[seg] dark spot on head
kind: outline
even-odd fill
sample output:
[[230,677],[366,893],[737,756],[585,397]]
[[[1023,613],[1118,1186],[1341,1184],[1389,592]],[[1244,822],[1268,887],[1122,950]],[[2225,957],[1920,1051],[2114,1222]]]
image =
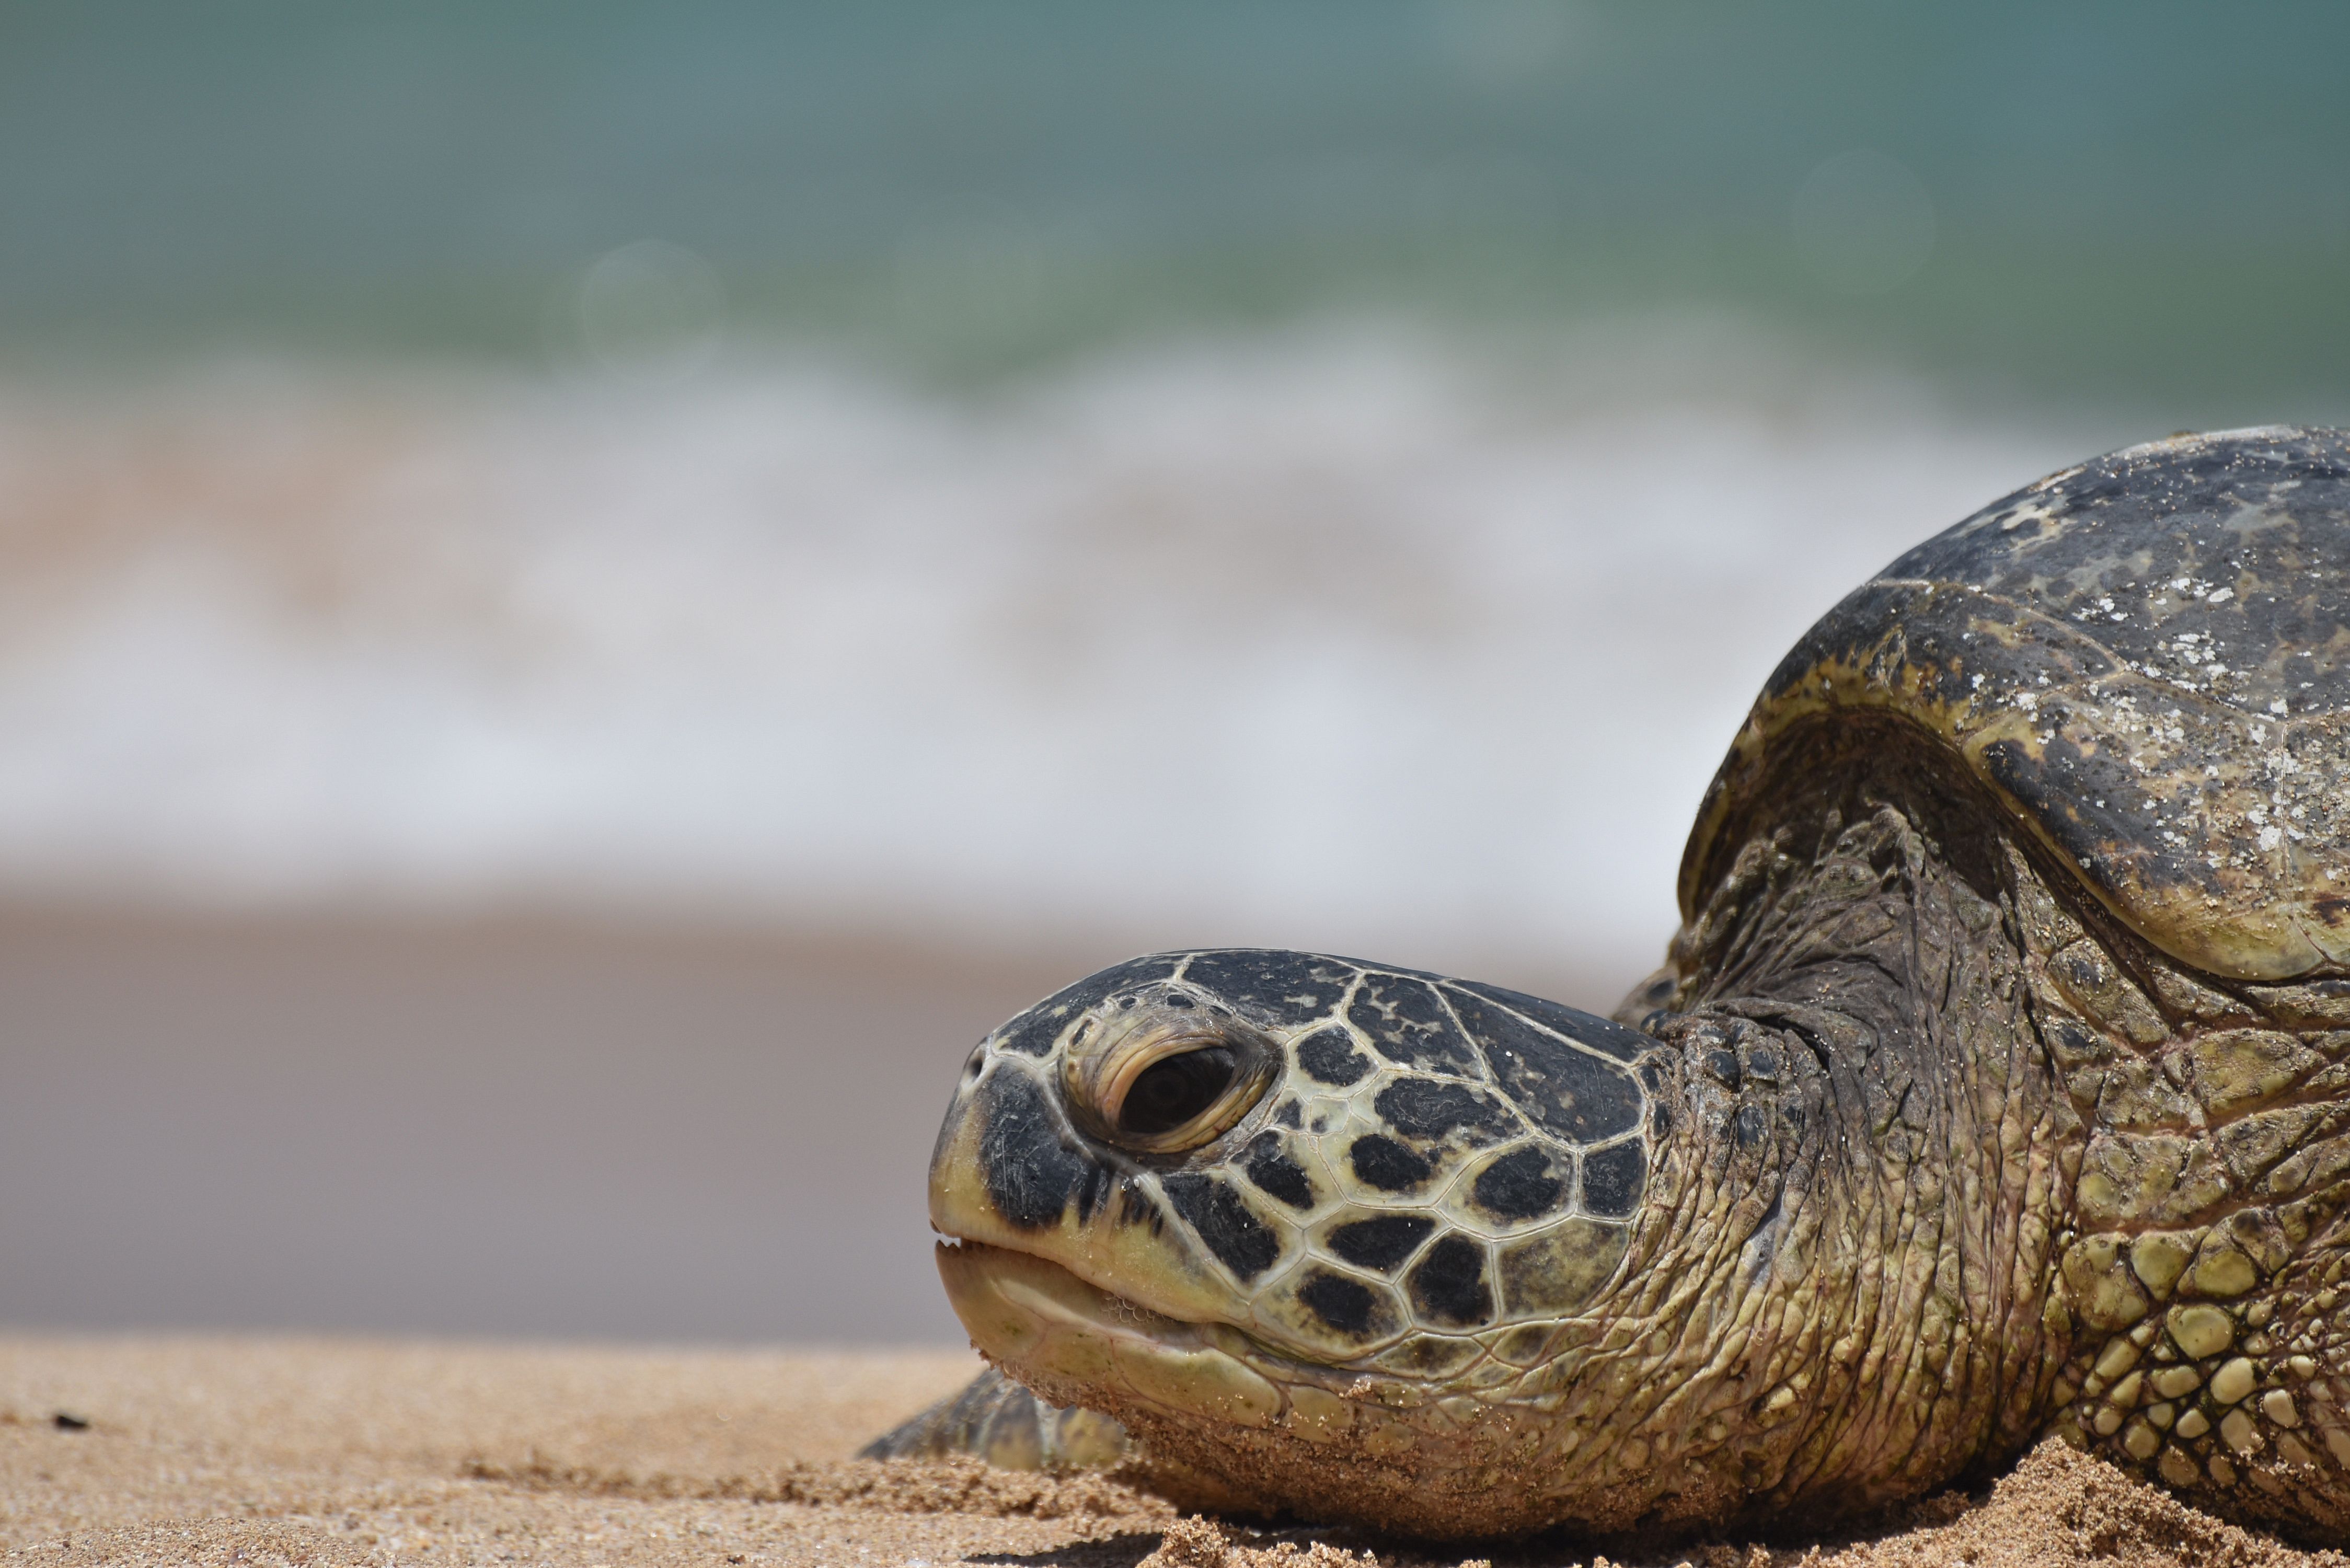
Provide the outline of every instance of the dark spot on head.
[[1200,1236],[1211,1251],[1244,1282],[1256,1277],[1276,1260],[1280,1251],[1278,1239],[1230,1187],[1211,1177],[1193,1172],[1175,1172],[1161,1178],[1161,1186],[1172,1206]]
[[1350,1164],[1357,1178],[1371,1187],[1388,1191],[1408,1191],[1428,1180],[1434,1168],[1430,1162],[1401,1144],[1382,1135],[1373,1134],[1356,1138],[1349,1150]]
[[1436,1242],[1407,1278],[1407,1285],[1414,1305],[1425,1319],[1450,1325],[1467,1326],[1486,1321],[1492,1314],[1492,1295],[1483,1276],[1483,1250],[1462,1237],[1453,1234]]
[[1097,1211],[1106,1207],[1118,1179],[1115,1172],[1106,1166],[1089,1163],[1090,1168],[1086,1176],[1077,1185],[1076,1191],[1078,1220],[1081,1224],[1089,1221]]
[[1319,955],[1269,950],[1230,950],[1195,954],[1184,972],[1184,981],[1234,1004],[1240,1011],[1267,1023],[1299,1025],[1331,1013],[1355,971],[1349,964]]
[[1048,1054],[1063,1030],[1074,1019],[1119,990],[1169,976],[1183,955],[1145,957],[1104,970],[1061,991],[1004,1024],[996,1033],[1003,1048],[1039,1058]]
[[1637,1142],[1627,1142],[1583,1156],[1583,1206],[1592,1213],[1611,1218],[1627,1218],[1637,1207],[1644,1189],[1647,1162],[1645,1153]]
[[1374,1299],[1369,1288],[1357,1282],[1317,1269],[1308,1273],[1298,1292],[1299,1299],[1330,1328],[1349,1335],[1361,1335],[1369,1332]]
[[1504,1135],[1516,1129],[1508,1116],[1479,1092],[1464,1085],[1451,1081],[1412,1077],[1399,1079],[1380,1090],[1374,1102],[1374,1109],[1393,1128],[1407,1137],[1435,1140],[1461,1128],[1488,1135]]
[[1456,1005],[1503,1089],[1527,1116],[1567,1140],[1580,1144],[1598,1141],[1638,1127],[1643,1105],[1639,1088],[1627,1070],[1541,1029],[1514,1013],[1473,997],[1456,994]]
[[1138,1182],[1129,1177],[1121,1179],[1117,1189],[1118,1202],[1114,1220],[1120,1225],[1145,1225],[1155,1235],[1162,1234],[1166,1221],[1164,1214]]
[[[1451,985],[1497,1003],[1544,1028],[1628,1064],[1658,1044],[1653,1038],[1613,1020],[1537,997],[1480,982],[1456,981]],[[1662,992],[1659,1002],[1670,996],[1675,981],[1659,981]]]
[[1311,1207],[1314,1194],[1305,1171],[1286,1154],[1279,1135],[1268,1130],[1258,1134],[1249,1144],[1243,1168],[1251,1182],[1272,1197],[1294,1208],[1302,1210]]
[[984,1117],[977,1152],[989,1200],[1006,1222],[1018,1229],[1035,1230],[1055,1222],[1097,1168],[1089,1158],[1064,1143],[1046,1093],[1025,1070],[1006,1069],[996,1072],[980,1096],[978,1110]]
[[1382,1055],[1399,1064],[1469,1073],[1474,1071],[1474,1055],[1468,1043],[1431,987],[1421,981],[1385,973],[1367,976],[1348,1008],[1347,1017]]
[[1434,1220],[1421,1215],[1394,1215],[1357,1221],[1336,1227],[1326,1238],[1331,1251],[1343,1260],[1367,1268],[1385,1272],[1398,1266],[1434,1229]]
[[1305,1074],[1321,1083],[1340,1087],[1357,1082],[1371,1070],[1371,1062],[1356,1048],[1354,1038],[1344,1029],[1334,1025],[1307,1035],[1295,1044],[1297,1064]]
[[1733,1132],[1737,1142],[1742,1148],[1753,1147],[1763,1139],[1767,1127],[1767,1118],[1761,1107],[1752,1105],[1740,1106],[1732,1118]]
[[1523,1147],[1501,1157],[1479,1174],[1472,1187],[1472,1200],[1483,1210],[1505,1220],[1530,1219],[1554,1211],[1564,1203],[1568,1189],[1565,1173],[1557,1168],[1550,1154],[1540,1147]]

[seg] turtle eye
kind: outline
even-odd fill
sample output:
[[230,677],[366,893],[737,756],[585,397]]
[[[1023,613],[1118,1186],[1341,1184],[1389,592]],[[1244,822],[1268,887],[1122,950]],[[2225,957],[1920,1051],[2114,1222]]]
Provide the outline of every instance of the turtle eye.
[[1072,1117],[1089,1136],[1139,1154],[1174,1154],[1209,1143],[1234,1126],[1259,1100],[1271,1079],[1275,1054],[1268,1044],[1228,1015],[1210,1016],[1189,996],[1170,996],[1110,1011],[1102,1027],[1074,1040],[1063,1064],[1063,1083]]
[[1232,1050],[1222,1046],[1206,1046],[1159,1060],[1133,1078],[1115,1118],[1120,1132],[1153,1137],[1169,1133],[1209,1110],[1230,1085],[1237,1071]]

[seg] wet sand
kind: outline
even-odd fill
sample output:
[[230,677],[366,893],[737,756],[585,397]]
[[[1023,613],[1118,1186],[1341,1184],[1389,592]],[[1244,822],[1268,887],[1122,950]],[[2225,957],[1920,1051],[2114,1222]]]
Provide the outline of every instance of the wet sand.
[[[962,1345],[931,1264],[924,1178],[931,1145],[963,1055],[986,1031],[1052,990],[1131,954],[1131,935],[1091,943],[1006,929],[994,948],[893,934],[534,918],[410,919],[348,913],[234,917],[0,906],[0,1056],[7,1069],[0,1121],[0,1324],[67,1329],[286,1330],[680,1342]],[[1466,972],[1591,1004],[1624,983],[1489,966]]]
[[416,919],[349,914],[234,917],[22,908],[0,910],[0,978],[10,1091],[0,1099],[0,1322],[68,1329],[272,1329],[631,1340],[962,1344],[931,1264],[923,1174],[961,1056],[995,1022],[1118,952],[979,952],[906,938],[552,919]]
[[1458,1563],[1688,1564],[1688,1568],[2022,1568],[2095,1563],[2264,1568],[2338,1568],[2338,1554],[2302,1552],[2199,1515],[2098,1462],[2049,1447],[1980,1498],[1935,1498],[1872,1530],[1827,1541],[1536,1542],[1454,1549],[1268,1522],[1200,1521],[1104,1477],[1040,1478],[960,1466],[875,1465],[847,1458],[866,1436],[959,1384],[976,1364],[964,1353],[688,1352],[402,1341],[0,1336],[0,1563],[29,1564],[778,1564],[992,1563],[1082,1568],[1304,1568],[1311,1563]]

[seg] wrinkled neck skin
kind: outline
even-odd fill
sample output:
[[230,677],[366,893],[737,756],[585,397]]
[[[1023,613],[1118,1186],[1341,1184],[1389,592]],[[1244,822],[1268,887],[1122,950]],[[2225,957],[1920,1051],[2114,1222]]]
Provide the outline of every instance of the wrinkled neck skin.
[[1848,826],[1831,814],[1812,846],[1785,832],[1752,844],[1675,947],[1673,971],[1627,1002],[1626,1014],[1669,1047],[1680,1115],[1627,1270],[1587,1318],[1596,1334],[1555,1365],[1570,1407],[1602,1402],[1574,1427],[1610,1501],[1586,1514],[1596,1525],[1847,1515],[1925,1490],[2008,1457],[2038,1434],[2066,1346],[2041,1323],[2070,1182],[2061,1151],[2077,1146],[2078,1124],[2057,1092],[2031,1019],[2030,957],[2014,879],[2035,875],[2013,852],[1998,851],[1970,882],[1941,859],[1902,812],[1882,806]]

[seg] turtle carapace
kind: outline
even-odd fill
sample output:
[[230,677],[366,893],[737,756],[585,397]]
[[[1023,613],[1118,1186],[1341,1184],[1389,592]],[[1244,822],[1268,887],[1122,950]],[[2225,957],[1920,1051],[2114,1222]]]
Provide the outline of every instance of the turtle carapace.
[[1771,677],[1706,796],[1681,866],[1681,924],[1666,964],[1608,1020],[1503,989],[1352,959],[1260,950],[1163,953],[1098,973],[1012,1020],[971,1054],[935,1149],[930,1187],[948,1293],[995,1373],[875,1447],[883,1455],[964,1448],[1036,1464],[1120,1451],[1290,1512],[1442,1536],[1832,1520],[1983,1472],[2057,1433],[2227,1516],[2339,1542],[2350,1522],[2350,439],[2331,431],[2270,429],[2166,440],[2067,470],[2003,500],[1902,556],[1822,619]]

